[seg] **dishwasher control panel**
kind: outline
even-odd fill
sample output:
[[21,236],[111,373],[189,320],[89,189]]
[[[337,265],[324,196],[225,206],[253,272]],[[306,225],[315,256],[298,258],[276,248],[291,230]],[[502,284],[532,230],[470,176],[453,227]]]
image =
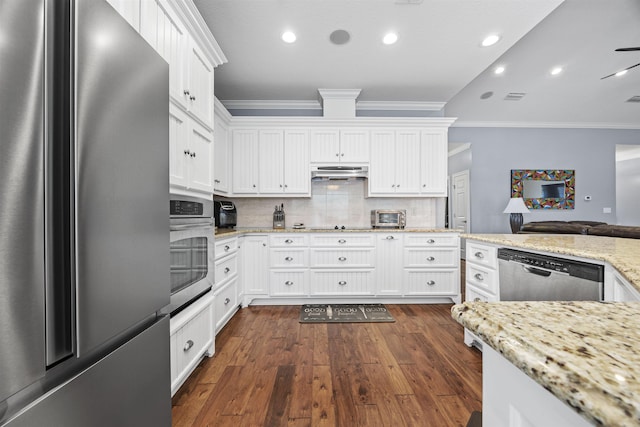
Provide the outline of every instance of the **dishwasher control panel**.
[[566,274],[576,277],[582,278],[593,281],[600,282],[604,281],[604,270],[603,266],[589,263],[533,253],[506,248],[500,248],[498,251],[498,259],[523,264],[528,266]]

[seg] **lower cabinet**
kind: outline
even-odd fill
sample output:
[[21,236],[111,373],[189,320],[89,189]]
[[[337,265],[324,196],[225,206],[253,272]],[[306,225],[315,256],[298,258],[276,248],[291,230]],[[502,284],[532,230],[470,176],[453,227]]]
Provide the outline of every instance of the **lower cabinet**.
[[374,269],[369,269],[357,270],[353,269],[331,270],[317,270],[311,269],[311,296],[332,296],[363,295],[372,296],[375,294],[374,280]]
[[241,237],[240,246],[240,261],[241,269],[240,279],[241,283],[242,305],[247,306],[254,298],[263,298],[268,297],[269,257],[268,236],[265,234],[248,234]]
[[171,383],[171,391],[172,397],[204,356],[212,356],[215,350],[214,339],[215,334],[214,327],[214,297],[211,293],[207,293],[184,310],[174,316],[170,321]]
[[410,296],[449,296],[456,297],[460,295],[459,284],[459,272],[446,269],[422,269],[418,270],[412,269],[405,269],[403,280],[405,287],[405,295]]
[[291,270],[284,270],[280,271],[271,269],[270,273],[270,277],[269,281],[270,285],[270,295],[276,297],[303,297],[309,294],[309,283],[308,275],[309,273],[307,269]]
[[239,303],[237,299],[238,295],[237,284],[237,278],[232,278],[227,284],[220,288],[215,290],[214,296],[215,314],[215,334],[219,333],[220,331],[238,309]]

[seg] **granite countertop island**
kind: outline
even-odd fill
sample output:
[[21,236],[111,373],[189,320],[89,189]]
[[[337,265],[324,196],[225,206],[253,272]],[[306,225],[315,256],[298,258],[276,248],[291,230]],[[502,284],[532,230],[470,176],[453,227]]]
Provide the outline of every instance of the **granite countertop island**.
[[585,418],[596,425],[617,426],[640,426],[640,303],[562,302],[469,302],[453,306],[452,317],[475,334],[514,365],[559,399],[572,407]]

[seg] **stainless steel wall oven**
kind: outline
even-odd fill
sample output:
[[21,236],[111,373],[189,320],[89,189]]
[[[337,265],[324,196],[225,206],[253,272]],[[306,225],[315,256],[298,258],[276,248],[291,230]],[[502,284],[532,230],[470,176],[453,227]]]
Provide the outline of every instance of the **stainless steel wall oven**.
[[170,304],[162,311],[174,315],[211,289],[214,282],[214,238],[213,201],[204,199],[178,195],[170,195],[170,259],[171,291]]

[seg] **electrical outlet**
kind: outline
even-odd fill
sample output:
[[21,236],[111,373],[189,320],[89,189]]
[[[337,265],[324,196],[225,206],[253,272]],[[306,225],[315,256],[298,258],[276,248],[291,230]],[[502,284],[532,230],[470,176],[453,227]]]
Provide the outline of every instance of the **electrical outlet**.
[[612,211],[613,210],[609,207],[604,207],[603,209],[603,213],[608,214],[610,214]]

